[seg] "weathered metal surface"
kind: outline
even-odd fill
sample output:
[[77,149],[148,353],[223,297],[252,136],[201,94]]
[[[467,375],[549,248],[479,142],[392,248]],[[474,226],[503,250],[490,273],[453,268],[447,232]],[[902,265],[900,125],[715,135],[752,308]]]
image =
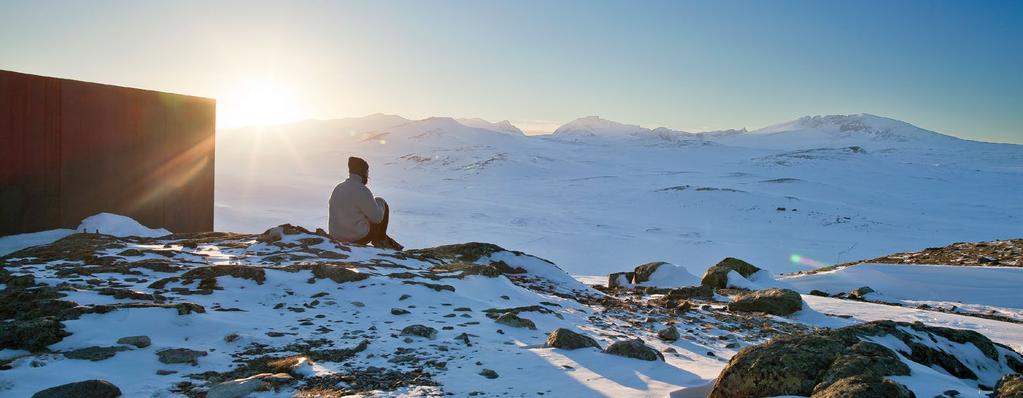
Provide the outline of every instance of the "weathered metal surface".
[[0,231],[2,235],[76,226],[82,218],[102,211],[127,215],[151,227],[163,227],[175,232],[209,231],[213,227],[213,215],[215,102],[211,99],[0,71]]

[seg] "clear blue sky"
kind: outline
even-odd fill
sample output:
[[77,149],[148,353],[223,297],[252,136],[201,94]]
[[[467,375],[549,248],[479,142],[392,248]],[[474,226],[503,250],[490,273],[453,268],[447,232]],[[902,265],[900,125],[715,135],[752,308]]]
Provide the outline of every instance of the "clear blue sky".
[[0,4],[0,69],[4,69],[216,97],[226,106],[239,94],[239,81],[261,79],[286,92],[287,105],[304,117],[326,118],[384,112],[416,118],[437,115],[509,119],[537,131],[587,114],[650,127],[663,126],[690,131],[743,127],[756,128],[806,115],[867,112],[901,119],[929,129],[972,139],[1023,143],[1023,1],[926,1],[737,1],[733,2],[477,1],[256,2],[210,1],[5,1]]

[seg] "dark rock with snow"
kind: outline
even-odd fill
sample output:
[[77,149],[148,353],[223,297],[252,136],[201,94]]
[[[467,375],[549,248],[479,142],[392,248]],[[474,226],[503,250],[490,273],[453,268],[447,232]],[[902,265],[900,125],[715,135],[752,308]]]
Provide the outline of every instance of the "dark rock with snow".
[[423,325],[416,324],[405,327],[401,332],[401,335],[415,336],[427,338],[432,339],[436,337],[437,331],[436,329]]
[[782,316],[791,314],[802,309],[802,299],[798,293],[790,289],[772,288],[743,294],[737,297],[733,302],[729,303],[727,307],[729,311],[750,312],[760,312]]
[[505,313],[496,318],[495,322],[502,324],[513,327],[524,328],[535,330],[536,328],[535,323],[528,319],[520,317],[513,313],[509,312],[510,313]]
[[[887,321],[876,321],[837,329],[780,337],[763,344],[745,348],[735,355],[719,376],[709,397],[718,398],[795,395],[818,397],[861,397],[874,396],[906,397],[898,385],[884,385],[883,377],[910,374],[909,366],[901,360],[902,356],[925,367],[931,367],[959,378],[990,386],[995,383],[990,374],[1010,373],[1013,361],[1019,361],[1020,355],[1003,346],[997,346],[984,336],[972,331],[928,326],[922,324]],[[989,374],[977,376],[959,358],[973,358],[974,366],[990,370]],[[880,341],[896,339],[889,347],[863,340],[875,337]],[[982,358],[976,358],[971,352],[981,352]],[[890,346],[900,351],[901,357]],[[951,348],[959,345],[967,345],[961,348]]]
[[657,335],[660,339],[668,341],[675,341],[680,338],[680,334],[677,328],[673,325],[670,325],[665,328],[657,332]]
[[814,289],[807,293],[810,295],[822,297],[829,297],[830,295],[826,292],[820,290]]
[[856,288],[849,292],[847,296],[852,299],[863,300],[867,294],[875,292],[872,288],[865,286]]
[[405,315],[410,313],[409,311],[401,308],[392,308],[389,312],[393,315]]
[[656,272],[658,268],[668,263],[661,261],[657,261],[643,264],[638,266],[634,268],[632,283],[637,284],[649,281],[650,280],[650,276]]
[[139,348],[143,348],[147,347],[151,345],[151,339],[147,336],[126,336],[128,337],[123,337],[117,340],[117,344],[131,345]]
[[630,285],[635,276],[635,272],[616,272],[608,275],[608,282],[607,286],[610,288],[625,287],[631,287]]
[[243,398],[256,391],[261,390],[272,384],[277,384],[286,383],[292,381],[293,377],[286,373],[270,374],[272,373],[262,373],[242,379],[228,381],[217,384],[210,388],[206,395],[206,398]]
[[341,266],[326,264],[316,264],[310,267],[315,278],[322,279],[329,279],[337,283],[342,283],[360,281],[368,278],[368,275],[354,271]]
[[40,391],[32,395],[33,398],[116,398],[121,396],[122,394],[119,388],[109,382],[102,380],[85,380],[87,381],[76,382],[50,388]]
[[64,357],[71,359],[77,359],[93,361],[99,361],[111,358],[115,356],[117,352],[128,350],[124,347],[105,347],[94,346],[78,349],[64,353]]
[[563,328],[558,328],[549,334],[545,344],[546,347],[550,347],[566,349],[574,349],[592,347],[599,349],[601,348],[598,342],[594,339],[576,332]]
[[484,369],[478,374],[489,379],[495,379],[499,377],[498,373],[495,371],[491,369]]
[[209,354],[205,351],[199,351],[183,348],[170,348],[159,351],[156,353],[161,363],[170,364],[176,364],[185,363],[193,365],[193,366],[198,364],[198,358]]
[[1023,398],[1023,375],[1017,374],[1007,374],[1000,379],[995,387],[992,398]]
[[628,340],[618,341],[608,346],[603,352],[614,355],[650,361],[660,360],[664,360],[663,354],[653,348],[648,346],[639,338]]
[[751,275],[761,270],[760,268],[739,259],[728,257],[708,269],[704,274],[701,280],[701,285],[708,286],[714,288],[726,288],[728,281],[727,273],[734,271],[747,278]]

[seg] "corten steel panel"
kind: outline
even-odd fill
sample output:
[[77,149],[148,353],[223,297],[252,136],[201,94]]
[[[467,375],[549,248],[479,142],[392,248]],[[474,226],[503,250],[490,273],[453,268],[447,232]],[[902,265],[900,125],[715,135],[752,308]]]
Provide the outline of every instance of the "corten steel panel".
[[0,157],[0,236],[9,231],[31,231],[51,228],[60,223],[59,202],[59,174],[60,166],[59,125],[60,109],[59,98],[60,90],[58,81],[36,76],[0,73]]
[[82,218],[100,212],[124,214],[152,227],[164,227],[175,232],[209,231],[213,225],[213,171],[215,102],[210,99],[0,71],[0,198],[4,207],[0,235],[63,227],[75,227]]

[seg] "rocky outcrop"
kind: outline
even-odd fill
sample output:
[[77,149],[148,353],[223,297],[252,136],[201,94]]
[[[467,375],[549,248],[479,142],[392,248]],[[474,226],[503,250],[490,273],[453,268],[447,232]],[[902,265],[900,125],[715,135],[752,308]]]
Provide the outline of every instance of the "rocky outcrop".
[[599,349],[601,348],[598,342],[594,339],[567,329],[559,328],[549,334],[545,344],[546,347],[560,348],[565,349],[575,349],[591,347]]
[[1017,374],[1009,374],[1004,376],[1000,379],[995,387],[992,398],[1023,398],[1023,375]]
[[67,398],[71,397],[78,398],[115,398],[120,397],[122,393],[118,387],[104,380],[87,380],[85,381],[66,384],[46,389],[33,394],[31,398]]
[[128,337],[123,337],[117,340],[117,344],[131,345],[139,348],[143,348],[147,347],[151,345],[151,339],[147,336],[126,336]]
[[790,289],[771,288],[767,289],[743,294],[737,297],[733,302],[729,303],[727,307],[729,311],[750,312],[761,312],[781,316],[788,315],[801,310],[803,305],[802,299],[798,293]]
[[875,321],[834,330],[826,330],[813,333],[779,337],[761,345],[745,348],[733,357],[718,378],[710,394],[709,398],[737,398],[741,397],[795,395],[818,397],[912,397],[902,386],[883,379],[887,376],[910,375],[910,369],[891,348],[869,341],[876,338],[881,342],[891,338],[899,340],[896,347],[903,356],[926,367],[934,367],[959,378],[974,380],[982,385],[993,385],[995,381],[977,378],[957,356],[968,357],[967,351],[957,352],[950,343],[971,344],[986,357],[977,366],[1004,372],[1012,371],[1006,364],[1019,359],[1019,355],[1004,347],[998,347],[983,335],[970,331],[888,321]]
[[483,257],[506,250],[494,244],[475,242],[467,242],[469,243],[438,246],[433,248],[419,249],[405,251],[405,253],[410,255],[431,258],[441,260],[453,260],[472,263]]
[[762,269],[739,259],[728,257],[708,269],[704,274],[701,280],[701,285],[708,286],[714,288],[726,288],[728,283],[728,278],[727,276],[730,271],[734,271],[746,278]]
[[862,286],[852,290],[848,293],[847,297],[851,299],[861,300],[865,300],[867,294],[876,292],[875,290],[867,286]]
[[536,329],[535,323],[528,319],[520,317],[513,313],[504,313],[499,316],[495,321],[500,324],[502,324],[513,327],[522,328],[527,328],[532,330]]
[[609,354],[638,359],[650,361],[660,360],[663,361],[665,357],[660,352],[653,348],[648,346],[640,339],[635,339],[620,341],[613,343],[606,348],[604,352]]

